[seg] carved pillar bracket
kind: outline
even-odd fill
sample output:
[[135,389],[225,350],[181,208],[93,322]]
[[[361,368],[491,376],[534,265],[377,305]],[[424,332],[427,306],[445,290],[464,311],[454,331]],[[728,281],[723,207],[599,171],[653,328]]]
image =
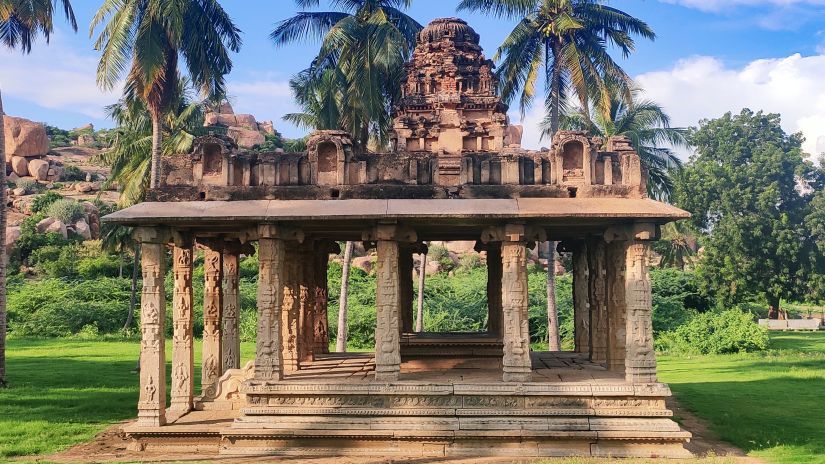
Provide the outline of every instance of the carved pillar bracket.
[[255,370],[255,381],[280,381],[283,377],[283,370],[281,318],[283,299],[283,287],[282,280],[284,269],[285,246],[284,240],[279,237],[277,228],[265,228],[259,239],[259,272],[257,298],[258,319],[256,347]]
[[399,264],[400,257],[399,242],[406,243],[412,243],[417,241],[417,234],[411,229],[392,224],[380,224],[374,228],[364,232],[363,237],[364,241],[376,241],[378,254],[376,273],[377,277],[376,308],[377,313],[376,320],[375,350],[376,366],[375,381],[393,382],[399,379],[401,358],[400,353],[400,313],[402,305],[402,291],[399,275]]
[[546,241],[546,236],[543,230],[530,228],[520,224],[509,224],[502,227],[488,229],[482,236],[482,242],[501,241],[502,281],[501,289],[502,311],[502,330],[504,350],[503,363],[503,382],[526,382],[530,380],[532,372],[528,318],[527,241]]
[[222,373],[222,338],[221,331],[223,305],[222,294],[223,254],[223,241],[215,239],[216,240],[199,240],[199,244],[203,246],[204,254],[204,281],[203,322],[201,388],[201,392],[204,397],[214,397],[216,385]]
[[133,234],[134,239],[141,243],[143,287],[141,297],[141,312],[140,319],[142,336],[140,358],[140,386],[137,424],[141,426],[154,427],[166,425],[166,394],[165,343],[165,292],[164,287],[165,265],[165,247],[171,237],[168,230],[162,228],[138,227]]
[[174,279],[173,300],[173,336],[171,409],[183,413],[190,411],[193,406],[194,382],[193,300],[193,286],[192,282],[193,262],[193,241],[190,235],[176,233],[173,254],[173,275]]
[[642,241],[634,241],[628,245],[626,255],[625,298],[627,308],[625,374],[627,381],[633,383],[647,383],[656,382],[656,363],[653,343],[651,286],[648,268],[649,243]]
[[223,274],[222,278],[223,290],[222,337],[221,343],[222,353],[222,371],[225,372],[230,369],[240,369],[240,342],[239,327],[240,305],[239,282],[239,268],[242,246],[239,241],[228,241],[224,244],[223,253]]

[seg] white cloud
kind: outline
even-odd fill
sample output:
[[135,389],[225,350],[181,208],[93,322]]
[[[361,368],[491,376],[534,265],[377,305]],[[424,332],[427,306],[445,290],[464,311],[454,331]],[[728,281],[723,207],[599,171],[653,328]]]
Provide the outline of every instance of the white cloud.
[[244,81],[230,80],[227,86],[231,102],[236,113],[253,114],[258,121],[272,120],[277,130],[290,137],[303,136],[303,132],[281,119],[284,114],[297,111],[298,107],[293,100],[288,81],[282,80],[275,76],[260,76],[252,80]]
[[825,5],[825,0],[659,0],[665,3],[675,4],[704,11],[717,12],[743,6],[751,6],[755,7],[762,6],[785,7],[798,6],[820,6]]
[[664,106],[675,126],[687,126],[696,125],[700,119],[718,117],[729,111],[737,113],[743,108],[781,114],[784,130],[791,132],[801,131],[807,139],[803,147],[808,153],[815,154],[825,151],[825,88],[822,84],[822,77],[825,73],[825,55],[805,57],[796,54],[783,58],[755,60],[742,68],[730,68],[714,57],[695,57],[679,61],[672,69],[647,73],[637,76],[637,82],[645,91],[647,97]]
[[98,58],[94,53],[82,54],[68,44],[63,35],[58,30],[48,45],[41,43],[34,47],[30,55],[26,55],[0,47],[0,85],[5,97],[12,97],[49,109],[69,111],[100,119],[104,117],[103,107],[116,101],[121,91],[119,87],[110,92],[103,92],[97,85],[95,79]]

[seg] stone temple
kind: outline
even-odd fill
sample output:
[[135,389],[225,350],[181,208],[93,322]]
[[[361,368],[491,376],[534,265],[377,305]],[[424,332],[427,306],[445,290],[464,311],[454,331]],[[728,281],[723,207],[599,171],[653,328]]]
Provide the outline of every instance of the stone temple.
[[[138,419],[124,428],[135,450],[160,451],[180,450],[216,454],[437,456],[690,456],[683,446],[691,436],[674,422],[665,402],[672,392],[657,380],[653,341],[648,253],[663,224],[689,216],[686,212],[648,198],[639,158],[626,137],[598,140],[580,132],[559,132],[548,150],[532,151],[520,148],[520,129],[509,125],[492,63],[483,56],[477,33],[460,19],[438,19],[422,31],[402,82],[403,96],[394,118],[393,149],[388,153],[358,152],[345,131],[318,131],[310,136],[306,153],[249,153],[224,136],[200,137],[192,153],[165,159],[163,186],[150,192],[148,201],[105,217],[108,222],[135,227],[134,237],[142,243],[141,360]],[[416,333],[413,329],[413,254],[423,252],[431,240],[472,241],[486,255],[488,316],[484,333]],[[377,252],[375,353],[329,353],[327,265],[342,241],[360,241]],[[547,240],[573,256],[575,341],[574,352],[537,352],[530,350],[527,273],[528,250]],[[256,359],[245,366],[240,365],[238,269],[239,255],[259,254]],[[193,305],[193,252],[203,249],[205,270],[201,381],[195,382]],[[174,288],[168,315],[164,283],[170,247]],[[167,376],[165,338],[167,321],[172,324],[171,375]]]

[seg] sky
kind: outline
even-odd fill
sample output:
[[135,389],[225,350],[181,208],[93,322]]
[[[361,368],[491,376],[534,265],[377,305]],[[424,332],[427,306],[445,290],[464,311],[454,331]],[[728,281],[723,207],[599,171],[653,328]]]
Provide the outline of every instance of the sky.
[[[812,154],[825,153],[825,0],[612,0],[607,2],[649,23],[657,34],[656,41],[637,40],[636,52],[624,60],[613,50],[620,63],[644,90],[646,97],[662,105],[678,128],[697,125],[699,121],[748,108],[781,114],[786,132],[802,131],[807,139],[803,149]],[[0,82],[6,113],[68,129],[92,123],[99,128],[112,126],[102,108],[118,99],[119,91],[103,92],[96,86],[95,73],[99,56],[92,44],[87,25],[102,0],[72,0],[81,30],[74,34],[60,17],[50,44],[39,41],[30,56],[0,48]],[[289,77],[308,66],[318,47],[317,41],[276,48],[267,37],[277,23],[298,11],[291,0],[223,0],[222,4],[243,32],[244,43],[241,52],[233,56],[234,70],[227,77],[229,95],[236,113],[251,113],[260,121],[273,120],[277,129],[288,137],[302,136],[305,132],[282,120],[282,115],[296,110],[288,86]],[[516,22],[488,17],[482,14],[454,11],[459,0],[413,0],[408,13],[424,25],[436,17],[460,16],[479,32],[485,53],[491,57]],[[523,147],[538,148],[548,142],[540,140],[538,125],[544,114],[539,100],[522,118],[517,108],[511,109],[511,122],[525,125]],[[319,10],[327,9],[327,1],[321,0]]]

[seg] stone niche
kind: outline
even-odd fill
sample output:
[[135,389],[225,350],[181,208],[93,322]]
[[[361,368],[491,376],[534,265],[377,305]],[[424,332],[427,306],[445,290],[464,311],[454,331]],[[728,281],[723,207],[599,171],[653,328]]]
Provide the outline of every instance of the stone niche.
[[359,172],[362,167],[353,154],[353,146],[349,133],[342,131],[332,131],[326,130],[314,132],[309,139],[307,145],[307,150],[310,169],[310,184],[321,186],[332,186],[358,183],[360,177]]
[[193,150],[192,157],[193,180],[196,184],[211,185],[228,185],[232,182],[228,177],[230,173],[230,157],[238,148],[232,138],[224,136],[208,135],[197,139]]
[[556,183],[568,185],[590,185],[594,183],[593,174],[597,151],[597,147],[593,140],[584,132],[574,131],[560,131],[553,140],[554,152],[554,164],[561,168],[556,170]]

